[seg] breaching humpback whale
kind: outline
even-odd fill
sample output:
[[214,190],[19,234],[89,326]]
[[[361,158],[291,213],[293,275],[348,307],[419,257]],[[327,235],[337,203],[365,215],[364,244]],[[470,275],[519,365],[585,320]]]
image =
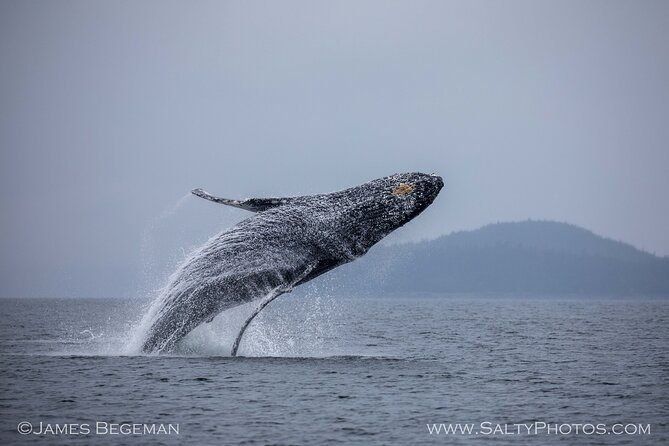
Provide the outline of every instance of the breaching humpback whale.
[[396,174],[333,193],[283,198],[257,198],[234,200],[212,196],[201,189],[194,189],[192,193],[207,200],[255,212],[253,216],[218,234],[189,256],[174,274],[148,314],[149,326],[142,341],[142,350],[147,353],[168,352],[185,336],[200,324],[212,321],[221,311],[259,299],[259,305],[242,327],[233,345],[232,356],[236,355],[244,331],[253,318],[270,302],[280,295],[338,266],[358,258],[391,232],[413,219],[431,204],[443,186],[442,177],[419,173]]

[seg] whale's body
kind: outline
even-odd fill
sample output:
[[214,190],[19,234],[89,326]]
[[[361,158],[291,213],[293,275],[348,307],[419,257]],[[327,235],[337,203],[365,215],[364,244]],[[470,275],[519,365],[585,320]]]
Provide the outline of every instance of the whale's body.
[[[189,257],[171,277],[170,282],[153,305],[150,323],[141,347],[144,352],[163,352],[172,350],[179,341],[197,326],[212,319],[222,311],[251,301],[265,299],[258,312],[272,299],[342,264],[349,262],[366,253],[375,243],[422,212],[436,197],[443,185],[441,178],[434,175],[412,173],[394,175],[334,193],[302,197],[237,201],[214,197],[198,189],[192,192],[209,200],[253,211],[257,213],[214,237]],[[233,347],[234,356],[244,329],[256,312],[247,321]]]

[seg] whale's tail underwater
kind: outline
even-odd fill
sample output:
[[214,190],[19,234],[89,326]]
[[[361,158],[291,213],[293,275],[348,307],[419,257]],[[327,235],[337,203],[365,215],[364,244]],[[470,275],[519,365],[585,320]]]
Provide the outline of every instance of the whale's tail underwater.
[[248,210],[256,214],[215,236],[189,256],[171,277],[167,286],[153,304],[147,315],[148,327],[141,340],[141,350],[146,353],[170,352],[179,341],[200,324],[212,321],[221,311],[253,301],[259,301],[259,305],[242,326],[232,348],[231,355],[236,356],[244,332],[255,316],[274,299],[300,285],[338,266],[362,256],[375,244],[391,232],[415,218],[433,202],[444,185],[442,178],[434,174],[407,173],[392,175],[341,191],[319,195],[283,198],[256,198],[237,200],[216,197],[200,189],[192,190],[193,194],[213,202]]

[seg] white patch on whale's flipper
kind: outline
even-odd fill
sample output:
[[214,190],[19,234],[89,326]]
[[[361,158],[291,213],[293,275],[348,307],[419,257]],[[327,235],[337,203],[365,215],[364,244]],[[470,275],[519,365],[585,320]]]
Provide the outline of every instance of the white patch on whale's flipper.
[[192,189],[191,193],[201,198],[220,204],[222,204],[254,212],[259,212],[289,203],[293,199],[287,198],[252,198],[244,200],[236,200],[218,197],[212,195],[200,188]]
[[317,266],[317,262],[314,262],[307,267],[305,271],[289,284],[273,290],[261,303],[246,320],[242,326],[233,344],[231,351],[231,356],[237,356],[237,352],[243,335],[246,329],[252,321],[268,304],[281,295],[285,293],[289,293],[293,291],[294,286],[308,276]]

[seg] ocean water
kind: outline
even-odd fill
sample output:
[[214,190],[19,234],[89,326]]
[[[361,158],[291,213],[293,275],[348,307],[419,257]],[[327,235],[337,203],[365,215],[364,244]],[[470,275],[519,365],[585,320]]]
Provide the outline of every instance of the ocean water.
[[[248,444],[359,444],[363,445],[410,444],[669,444],[669,300],[498,298],[489,297],[375,298],[331,298],[307,292],[279,297],[250,326],[240,348],[241,357],[227,356],[236,330],[251,309],[248,305],[224,314],[189,335],[178,352],[172,355],[144,356],[131,354],[135,327],[145,310],[146,302],[117,299],[1,299],[0,348],[0,444]],[[472,433],[445,433],[448,424],[457,430],[472,425]]]

